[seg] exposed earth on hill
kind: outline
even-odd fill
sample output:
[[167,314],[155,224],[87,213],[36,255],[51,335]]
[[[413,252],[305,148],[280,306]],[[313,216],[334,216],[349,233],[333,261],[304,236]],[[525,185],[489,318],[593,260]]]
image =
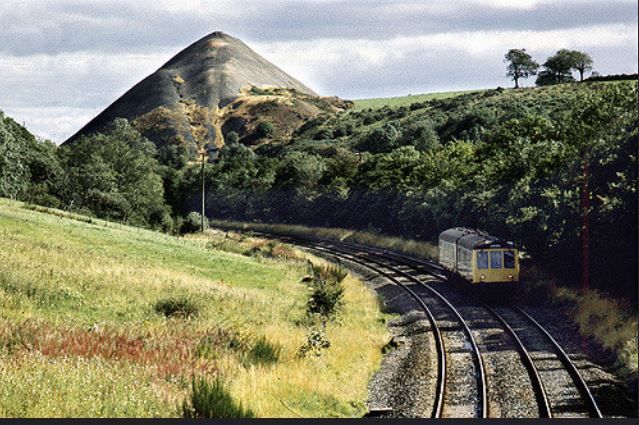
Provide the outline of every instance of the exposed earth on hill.
[[194,153],[198,147],[219,148],[224,144],[224,137],[231,131],[236,132],[244,144],[253,145],[266,138],[286,139],[305,121],[324,112],[337,112],[351,107],[353,103],[332,97],[320,97],[309,88],[260,56],[239,40],[221,32],[215,32],[198,41],[179,53],[157,71],[136,85],[64,143],[71,143],[81,136],[98,132],[116,118],[126,118],[145,136],[158,145],[186,143]]

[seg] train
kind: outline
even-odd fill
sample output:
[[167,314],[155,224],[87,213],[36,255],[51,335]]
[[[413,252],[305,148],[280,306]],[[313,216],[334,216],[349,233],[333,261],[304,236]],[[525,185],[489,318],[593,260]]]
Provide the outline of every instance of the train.
[[519,284],[519,252],[514,243],[488,234],[479,230],[457,227],[446,230],[439,235],[439,262],[449,273],[459,277],[476,287],[507,287],[511,289]]

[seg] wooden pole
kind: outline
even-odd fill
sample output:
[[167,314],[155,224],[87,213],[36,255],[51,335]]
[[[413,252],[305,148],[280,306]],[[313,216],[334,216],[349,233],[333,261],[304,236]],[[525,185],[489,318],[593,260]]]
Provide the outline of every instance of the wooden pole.
[[[587,153],[583,154],[582,175],[583,179],[582,190],[582,287],[581,289],[583,294],[586,294],[589,289],[590,284],[589,277],[589,259],[590,255],[589,236],[590,231],[589,220],[590,199],[589,178],[589,157]],[[589,353],[589,342],[587,336],[582,336],[582,348],[584,352]]]
[[201,157],[201,198],[202,202],[201,209],[201,230],[203,234],[205,230],[205,180],[204,176],[205,164],[207,152],[204,149],[200,151]]
[[584,156],[583,171],[582,205],[582,293],[588,291],[590,285],[589,278],[589,229],[589,217],[590,201],[589,178],[589,158],[587,152]]

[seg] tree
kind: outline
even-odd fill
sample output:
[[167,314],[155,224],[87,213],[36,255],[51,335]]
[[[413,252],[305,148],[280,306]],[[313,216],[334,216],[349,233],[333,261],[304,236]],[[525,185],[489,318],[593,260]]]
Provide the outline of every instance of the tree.
[[57,207],[58,201],[55,195],[62,171],[55,152],[57,147],[51,142],[37,138],[25,128],[0,112],[0,195],[48,206]]
[[624,91],[618,86],[610,86],[600,91],[582,96],[577,99],[574,112],[567,123],[567,129],[568,137],[575,141],[582,163],[582,200],[581,204],[582,214],[582,287],[585,291],[589,288],[590,260],[590,217],[592,213],[591,200],[590,170],[594,153],[600,150],[616,138],[623,138],[632,127],[637,125],[636,106],[636,92]]
[[574,67],[574,57],[572,51],[565,49],[561,49],[552,56],[547,59],[543,64],[544,70],[540,72],[536,84],[539,85],[559,84],[567,81],[574,81],[572,74],[572,70]]
[[572,68],[580,73],[580,81],[583,81],[585,72],[592,70],[593,61],[589,54],[584,52],[576,51],[571,51]]
[[295,194],[307,200],[312,200],[319,196],[320,186],[320,182],[327,169],[326,163],[320,156],[303,152],[292,151],[285,156],[278,165],[276,185],[279,187],[294,190]]
[[155,158],[156,148],[124,119],[115,119],[103,132],[82,137],[70,145],[66,145],[59,149],[59,153],[66,170],[63,192],[63,197],[69,207],[76,209],[87,209],[99,216],[115,219],[139,225],[161,225],[169,211],[164,202],[164,194],[162,181],[158,173],[159,166]]
[[509,63],[507,69],[507,76],[511,77],[515,82],[515,88],[519,88],[519,78],[527,78],[532,75],[536,75],[539,66],[526,51],[525,49],[511,49],[506,53],[504,61]]
[[380,127],[376,127],[367,133],[357,146],[362,151],[367,151],[373,153],[384,153],[389,152],[399,147],[401,134],[396,123],[389,122]]
[[402,128],[402,145],[413,145],[419,151],[425,152],[436,147],[440,144],[439,136],[434,127],[434,123],[428,119],[423,119],[425,120],[415,121],[410,123]]
[[5,128],[3,115],[0,112],[0,197],[8,197],[14,200],[25,186],[29,179],[29,171],[26,165],[24,147],[15,137],[9,128]]

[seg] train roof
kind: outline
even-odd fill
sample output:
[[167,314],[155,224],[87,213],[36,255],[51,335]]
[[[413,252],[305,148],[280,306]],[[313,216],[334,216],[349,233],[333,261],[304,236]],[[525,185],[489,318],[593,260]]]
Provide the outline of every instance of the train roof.
[[510,248],[514,248],[514,243],[503,239],[492,236],[484,232],[478,230],[463,228],[452,228],[441,233],[439,237],[442,240],[455,243],[468,249]]

